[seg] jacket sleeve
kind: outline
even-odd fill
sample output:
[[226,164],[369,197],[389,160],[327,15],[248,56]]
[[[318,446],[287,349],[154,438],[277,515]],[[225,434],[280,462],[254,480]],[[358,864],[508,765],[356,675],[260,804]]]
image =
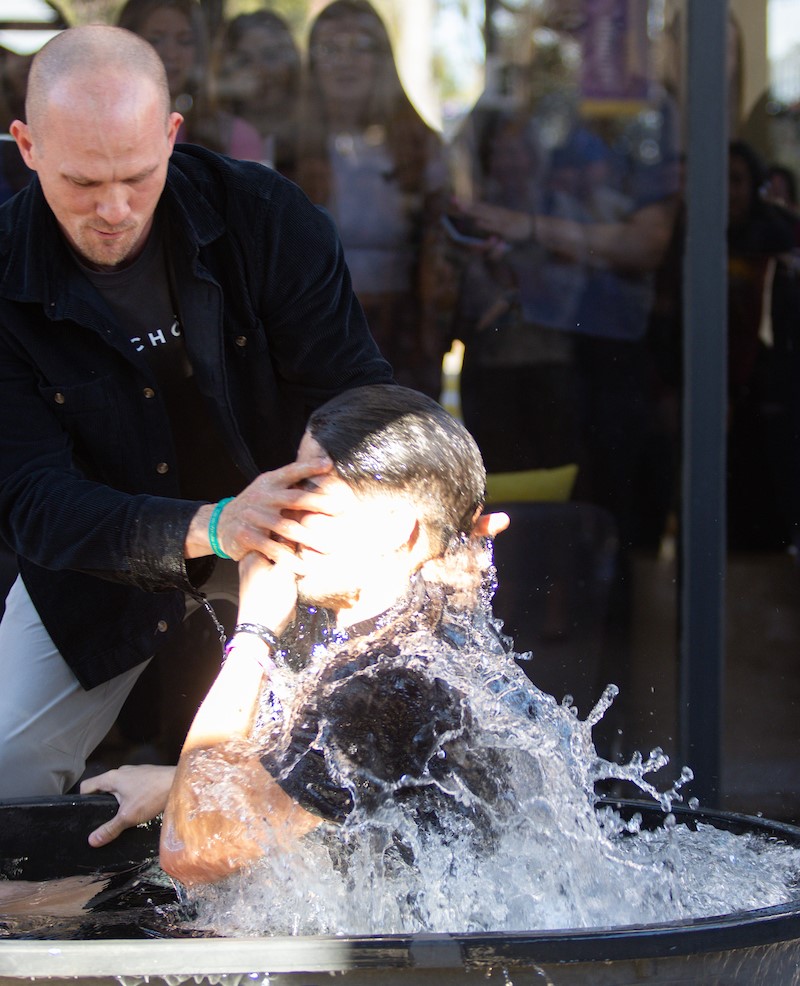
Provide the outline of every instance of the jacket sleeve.
[[[44,569],[79,571],[130,584],[149,591],[179,588],[189,591],[209,573],[199,568],[191,579],[183,555],[185,532],[200,503],[161,496],[127,493],[113,486],[114,463],[133,454],[122,430],[113,428],[114,404],[108,392],[114,381],[100,379],[55,389],[42,384],[30,361],[15,343],[12,327],[7,323],[0,326],[0,386],[4,398],[0,402],[0,535],[14,552]],[[75,447],[69,421],[79,430],[96,432],[96,443],[107,443],[106,474],[101,471],[91,477],[80,466],[80,450]]]
[[314,206],[296,186],[286,183],[281,194],[273,199],[269,233],[263,240],[263,255],[251,254],[261,269],[260,307],[269,332],[270,344],[279,374],[288,386],[302,391],[307,406],[316,406],[345,389],[362,385],[393,382],[392,369],[382,356],[370,332],[361,306],[354,293],[341,242],[333,220],[324,209]]

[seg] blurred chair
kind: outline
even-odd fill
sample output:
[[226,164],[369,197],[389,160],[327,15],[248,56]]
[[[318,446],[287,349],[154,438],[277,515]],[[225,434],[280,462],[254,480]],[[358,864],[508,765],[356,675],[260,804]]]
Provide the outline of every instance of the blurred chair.
[[517,654],[531,652],[531,658],[519,663],[537,686],[561,700],[566,693],[572,695],[582,718],[591,710],[608,682],[600,679],[604,672],[601,663],[609,595],[615,571],[618,547],[616,527],[610,514],[597,506],[579,502],[528,502],[492,500],[488,509],[507,512],[511,521],[509,529],[497,538],[494,546],[498,583],[494,604],[495,615],[504,622],[504,632],[513,638]]

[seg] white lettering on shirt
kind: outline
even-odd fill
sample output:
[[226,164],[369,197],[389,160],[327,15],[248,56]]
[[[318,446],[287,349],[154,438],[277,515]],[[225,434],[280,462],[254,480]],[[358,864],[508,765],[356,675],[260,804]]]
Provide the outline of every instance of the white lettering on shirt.
[[175,339],[181,338],[182,334],[182,330],[181,325],[178,319],[174,318],[166,334],[163,329],[159,328],[152,332],[148,333],[147,337],[137,336],[131,337],[130,341],[136,352],[141,352],[146,348],[148,341],[151,348],[155,348],[167,344],[170,340],[166,337],[168,335]]

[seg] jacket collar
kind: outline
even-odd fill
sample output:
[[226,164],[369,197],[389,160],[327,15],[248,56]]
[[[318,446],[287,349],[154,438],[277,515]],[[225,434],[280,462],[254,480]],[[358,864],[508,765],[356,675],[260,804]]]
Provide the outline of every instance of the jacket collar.
[[[68,287],[76,269],[54,215],[46,201],[37,176],[33,174],[30,183],[9,204],[4,216],[9,249],[0,284],[0,297],[19,302],[41,303],[51,318],[75,317],[72,308],[73,293]],[[194,262],[201,248],[221,236],[225,229],[224,219],[179,166],[184,155],[178,153],[170,160],[165,187],[157,207],[167,212],[172,243]]]

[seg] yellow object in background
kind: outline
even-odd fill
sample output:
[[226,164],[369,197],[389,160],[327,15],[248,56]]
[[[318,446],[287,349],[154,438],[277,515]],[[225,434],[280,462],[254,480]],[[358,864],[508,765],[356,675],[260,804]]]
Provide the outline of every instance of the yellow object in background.
[[573,490],[578,470],[577,464],[568,464],[553,468],[491,474],[487,475],[487,504],[510,501],[525,502],[537,501],[562,502],[569,500]]

